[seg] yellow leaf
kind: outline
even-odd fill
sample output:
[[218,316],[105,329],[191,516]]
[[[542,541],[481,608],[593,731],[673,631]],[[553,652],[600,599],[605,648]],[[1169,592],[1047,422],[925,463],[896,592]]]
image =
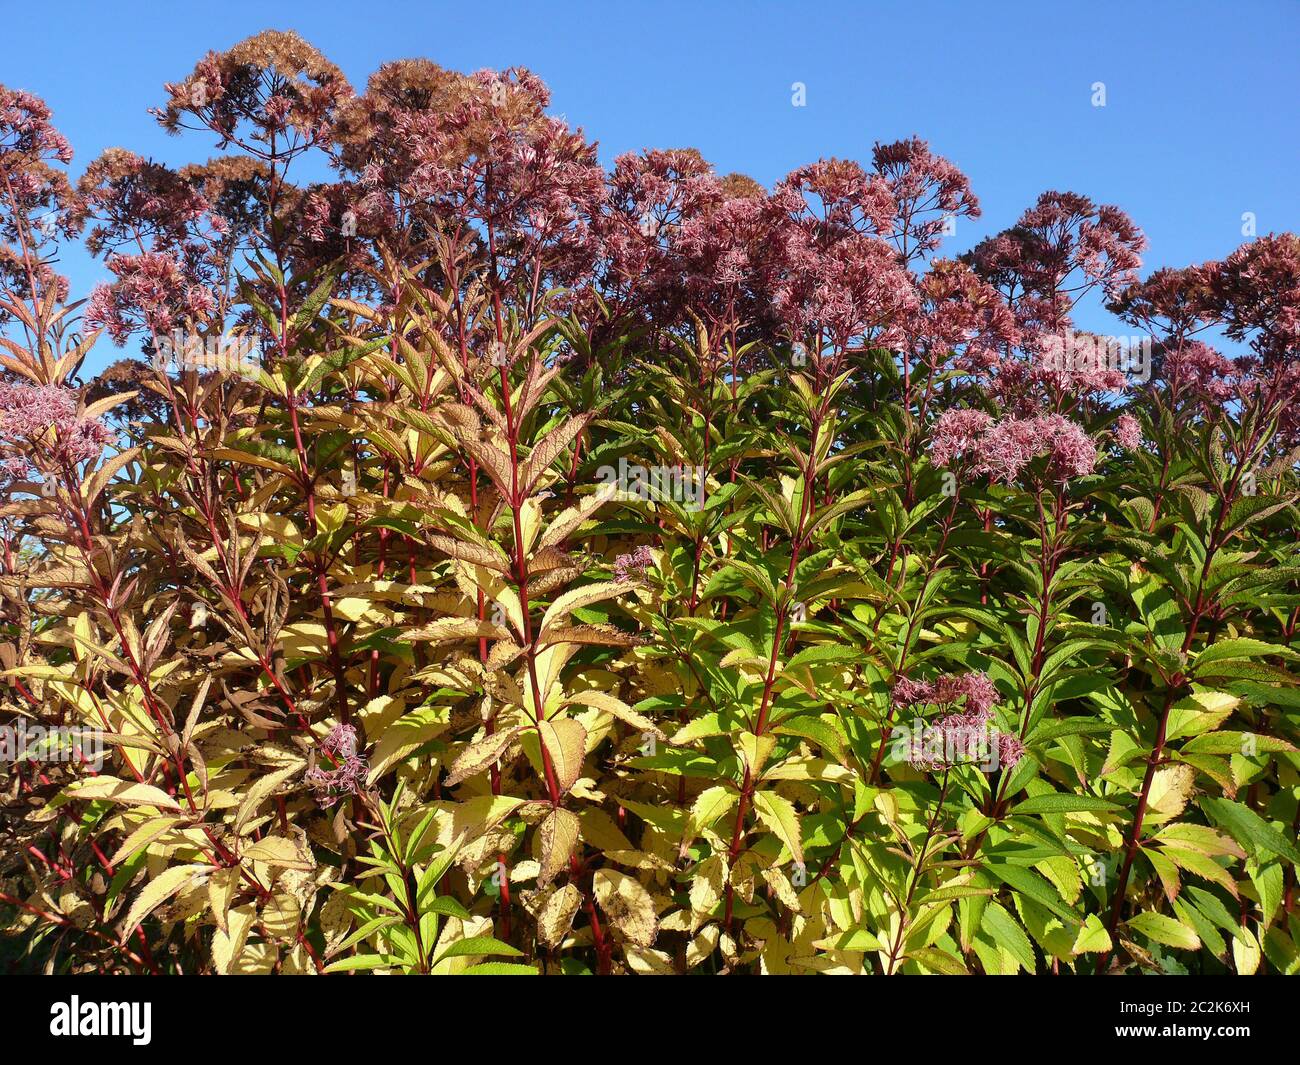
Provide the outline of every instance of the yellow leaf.
[[706,859],[697,866],[692,876],[689,896],[691,912],[691,933],[696,932],[710,917],[713,909],[721,899],[726,877],[726,870],[723,855],[715,854]]
[[452,763],[444,786],[451,787],[487,769],[499,760],[514,740],[521,729],[514,727],[483,737],[463,750]]
[[234,824],[235,833],[239,833],[264,800],[285,782],[302,770],[304,764],[300,761],[268,774],[256,780],[249,789],[237,813]]
[[70,798],[82,800],[107,800],[124,804],[153,806],[159,809],[180,811],[181,807],[176,801],[160,789],[146,784],[129,782],[113,777],[103,775],[77,781],[65,788],[65,794]]
[[653,899],[643,885],[633,877],[608,868],[603,868],[594,873],[593,888],[597,903],[617,929],[633,943],[648,948],[655,940],[658,930],[657,912]]
[[110,864],[117,865],[132,854],[156,840],[172,828],[184,823],[183,819],[175,817],[161,817],[151,819],[131,832],[110,858]]
[[240,871],[237,865],[216,870],[209,879],[207,887],[210,905],[219,930],[224,932],[228,931],[227,914],[240,880]]
[[293,940],[296,936],[301,913],[301,908],[298,900],[288,893],[280,892],[265,901],[261,914],[262,924],[268,936],[277,941]]
[[779,839],[784,843],[796,862],[803,863],[803,857],[799,819],[793,804],[787,799],[771,791],[763,791],[753,794],[755,813]]
[[1112,940],[1097,914],[1089,914],[1081,927],[1072,949],[1073,954],[1109,952],[1112,948]]
[[219,974],[226,975],[230,973],[232,964],[242,951],[256,915],[252,903],[234,908],[229,912],[226,931],[219,930],[214,933],[212,944],[212,953],[214,966]]
[[592,516],[599,507],[610,501],[619,492],[617,481],[608,481],[601,484],[594,493],[575,505],[563,511],[551,522],[539,543],[540,548],[558,546]]
[[1148,820],[1152,823],[1159,823],[1177,816],[1186,806],[1194,788],[1195,772],[1192,766],[1185,764],[1175,764],[1158,769],[1152,781],[1148,799]]
[[736,742],[746,766],[749,770],[751,776],[757,778],[775,746],[777,736],[768,733],[760,737],[750,732],[743,732],[737,737]]
[[558,947],[570,930],[573,918],[582,902],[581,892],[574,884],[567,884],[549,896],[539,911],[537,917],[538,938],[548,947],[552,949]]
[[247,945],[234,960],[231,966],[231,975],[266,975],[272,973],[279,956],[279,949],[274,943],[256,942]]
[[549,755],[561,793],[567,793],[579,776],[585,754],[587,733],[581,724],[571,719],[561,718],[539,722],[538,727],[544,745]]
[[261,455],[230,448],[215,448],[209,453],[212,458],[223,459],[239,465],[250,465],[270,470],[288,476],[294,476],[296,471],[291,467],[277,460]]
[[1258,941],[1250,929],[1242,927],[1238,936],[1232,940],[1232,952],[1237,975],[1248,976],[1254,975],[1258,969],[1262,958],[1262,953]]
[[292,840],[281,836],[267,836],[243,850],[241,857],[244,862],[258,861],[271,865],[289,869],[309,870],[313,868],[313,862],[301,853]]
[[724,786],[718,785],[706,789],[699,794],[694,802],[678,852],[683,856],[701,830],[710,826],[725,814],[737,802],[738,793]]
[[480,621],[476,618],[441,618],[428,625],[405,632],[401,639],[406,642],[424,642],[439,643],[482,638],[501,640],[510,638],[510,633],[504,628],[494,625],[489,621]]
[[545,640],[551,628],[560,624],[575,610],[616,596],[629,590],[629,585],[618,582],[598,582],[569,590],[556,599],[544,614],[538,637]]
[[605,691],[592,689],[570,695],[565,701],[566,705],[575,703],[605,711],[644,733],[649,733],[662,740],[666,740],[666,736],[655,723],[619,699]]
[[539,863],[537,882],[540,887],[548,886],[558,873],[567,866],[579,836],[579,821],[576,815],[568,810],[558,808],[551,811],[538,826],[534,836],[534,853]]
[[190,864],[169,867],[144,887],[130,909],[121,933],[123,942],[152,911],[187,885],[196,877],[209,872],[213,867],[207,864]]
[[449,710],[444,706],[431,705],[420,707],[386,726],[379,735],[379,739],[371,754],[371,767],[367,780],[367,785],[372,785],[386,773],[389,768],[429,740],[446,730],[449,724]]

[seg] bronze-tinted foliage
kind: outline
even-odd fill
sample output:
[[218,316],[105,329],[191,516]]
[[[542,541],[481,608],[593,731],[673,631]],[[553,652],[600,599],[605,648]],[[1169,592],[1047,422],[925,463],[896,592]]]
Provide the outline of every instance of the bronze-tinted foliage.
[[[115,149],[73,189],[58,169],[68,154],[37,100],[0,89],[1,366],[0,646],[6,743],[28,745],[7,777],[0,831],[0,963],[20,969],[180,972],[917,973],[1296,970],[1297,730],[1297,249],[1295,237],[1264,238],[1228,260],[1134,284],[1143,237],[1118,209],[1054,192],[960,262],[929,259],[951,216],[979,211],[964,175],[917,139],[877,147],[871,170],[841,159],[803,166],[770,192],[683,149],[626,157],[606,176],[583,137],[546,115],[546,89],[527,71],[457,75],[420,60],[388,64],[356,96],[336,68],[293,34],[265,34],[202,61],[158,114],[166,129],[207,129],[230,155],[175,172]],[[1156,342],[1150,382],[1099,364],[1046,360],[1076,347],[1069,312],[1092,289]],[[54,198],[114,273],[81,317],[52,269],[53,236],[38,220]],[[76,372],[102,330],[141,349],[81,389]],[[1194,337],[1220,324],[1255,352],[1232,363]],[[310,151],[337,168],[330,185],[295,185],[290,171]]]

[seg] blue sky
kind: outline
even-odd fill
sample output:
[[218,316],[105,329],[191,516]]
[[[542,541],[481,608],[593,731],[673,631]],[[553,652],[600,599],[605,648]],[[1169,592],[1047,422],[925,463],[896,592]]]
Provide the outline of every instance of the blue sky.
[[[75,174],[106,147],[120,145],[176,165],[209,157],[214,144],[200,133],[169,139],[145,112],[163,101],[162,82],[183,77],[208,48],[222,49],[263,28],[295,29],[338,64],[357,88],[382,61],[421,54],[460,71],[523,64],[539,73],[553,90],[553,108],[600,142],[602,159],[646,147],[696,146],[721,172],[739,170],[769,185],[794,167],[825,155],[867,159],[873,142],[919,134],[966,171],[985,210],[982,219],[963,223],[944,249],[956,253],[1011,222],[1045,188],[1069,189],[1126,208],[1151,239],[1146,268],[1221,257],[1242,242],[1242,213],[1254,212],[1259,233],[1300,229],[1296,174],[1300,172],[1300,4],[1293,0],[1044,3],[840,2],[525,2],[447,3],[440,0],[181,4],[100,2],[27,4],[8,12],[0,82],[43,95],[77,151]],[[104,274],[101,266],[72,251],[63,265],[79,295]],[[791,106],[793,83],[806,85],[806,107]],[[105,341],[87,369],[116,357]],[[1096,81],[1105,84],[1106,106],[1092,106]],[[1106,318],[1081,315],[1082,324],[1102,331]]]

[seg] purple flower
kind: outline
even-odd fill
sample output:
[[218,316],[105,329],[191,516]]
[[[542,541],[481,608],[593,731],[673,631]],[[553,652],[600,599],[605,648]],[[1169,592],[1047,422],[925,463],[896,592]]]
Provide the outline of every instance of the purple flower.
[[997,741],[981,718],[965,714],[949,714],[912,736],[906,757],[908,762],[918,769],[929,771],[943,770],[964,764],[983,764],[988,762],[991,745]]
[[924,681],[914,681],[905,677],[899,677],[895,682],[891,694],[891,701],[894,706],[900,708],[920,704],[925,704],[933,701],[934,687],[932,683]]
[[1036,419],[1024,419],[1008,418],[992,426],[982,437],[977,447],[977,472],[987,474],[991,479],[1008,485],[1014,483],[1039,451],[1041,436]]
[[0,384],[0,439],[14,445],[30,444],[45,437],[46,433],[52,430],[54,434],[53,456],[59,461],[66,461],[74,465],[98,457],[113,438],[112,432],[97,420],[79,416],[77,394],[74,390],[56,385],[15,384]]
[[983,411],[972,409],[956,409],[945,412],[936,423],[930,446],[932,461],[937,467],[946,468],[963,458],[970,458],[981,436],[988,428],[993,420]]
[[1060,415],[1049,415],[1038,419],[1042,441],[1041,446],[1050,455],[1049,468],[1055,480],[1064,481],[1072,477],[1088,476],[1094,472],[1097,459],[1096,446],[1082,427]]
[[961,711],[948,713],[912,736],[906,758],[915,767],[928,771],[947,769],[960,764],[987,763],[992,749],[996,749],[1001,734],[989,728],[999,696],[993,684],[984,672],[972,671],[962,674],[946,674],[932,682],[914,681],[900,677],[895,684],[891,698],[896,707],[930,704],[952,708],[961,703]]
[[964,713],[982,725],[992,717],[992,709],[999,701],[996,689],[985,673],[977,671],[943,675],[933,682],[914,681],[902,676],[897,679],[892,691],[892,702],[895,707],[930,704],[941,706],[951,706],[965,699]]
[[639,579],[654,562],[653,556],[649,547],[645,545],[641,545],[632,552],[621,554],[615,558],[613,566],[615,580],[619,582],[626,582]]
[[323,769],[318,765],[309,769],[303,779],[315,791],[317,801],[324,807],[332,806],[343,794],[355,794],[361,789],[369,769],[367,761],[358,755],[358,737],[354,726],[338,723],[320,743],[320,754],[335,766],[331,769]]
[[1142,435],[1140,425],[1137,419],[1128,413],[1120,416],[1115,425],[1114,432],[1116,443],[1126,451],[1132,451],[1138,449],[1142,443]]
[[1025,745],[1019,737],[1010,733],[998,732],[996,738],[999,763],[1005,768],[1009,769],[1015,766],[1021,759],[1025,752]]
[[964,710],[967,715],[984,723],[992,717],[992,708],[1000,701],[994,685],[984,672],[973,671],[964,674],[941,676],[936,683],[933,702],[948,705],[964,699]]
[[932,459],[937,466],[949,466],[958,458],[971,460],[971,471],[1008,485],[1016,482],[1032,460],[1047,455],[1049,476],[1060,482],[1093,473],[1097,458],[1096,445],[1082,427],[1058,414],[1021,418],[1011,417],[991,424],[987,416],[977,411],[950,411],[938,420],[931,444]]

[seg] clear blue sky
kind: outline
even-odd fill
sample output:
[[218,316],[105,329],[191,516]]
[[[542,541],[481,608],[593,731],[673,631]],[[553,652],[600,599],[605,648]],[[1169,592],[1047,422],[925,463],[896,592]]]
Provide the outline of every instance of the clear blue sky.
[[[1300,229],[1300,4],[1296,0],[1017,2],[652,2],[374,0],[306,3],[57,2],[8,9],[0,82],[43,95],[77,151],[75,174],[106,147],[120,145],[173,164],[208,158],[213,143],[200,133],[168,139],[145,112],[165,99],[161,83],[183,77],[208,48],[222,49],[263,28],[295,29],[338,64],[357,88],[385,60],[421,55],[461,71],[522,64],[541,74],[553,91],[553,108],[600,142],[602,159],[645,147],[695,146],[723,172],[739,170],[769,185],[795,166],[828,154],[867,160],[872,143],[917,133],[968,172],[985,213],[944,245],[952,253],[1009,224],[1045,188],[1069,189],[1126,208],[1151,239],[1145,266],[1179,265],[1224,255],[1241,242],[1242,213],[1255,212],[1259,233]],[[79,295],[103,274],[102,267],[72,253],[64,264]],[[793,82],[807,85],[807,107],[791,106]],[[1106,107],[1093,107],[1093,83],[1105,82]],[[91,368],[115,356],[105,341]],[[1103,332],[1104,317],[1082,322]]]

